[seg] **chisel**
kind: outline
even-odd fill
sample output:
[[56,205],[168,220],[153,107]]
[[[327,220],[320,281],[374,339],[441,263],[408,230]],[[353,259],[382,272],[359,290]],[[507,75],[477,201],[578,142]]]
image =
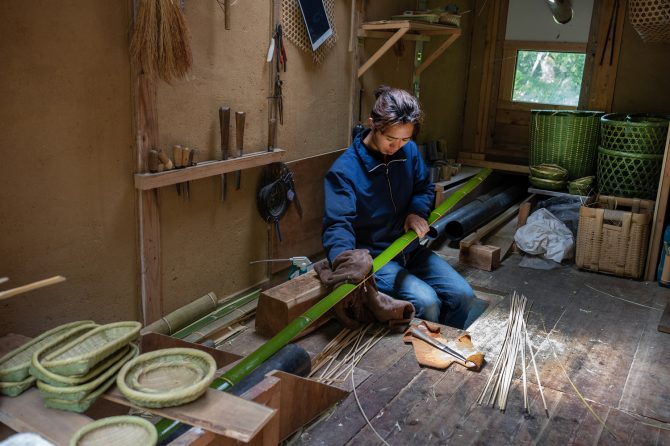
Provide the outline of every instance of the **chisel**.
[[[219,109],[221,145],[222,160],[227,160],[229,155],[229,137],[230,115],[230,107],[224,106]],[[221,175],[221,201],[225,201],[226,191],[226,175],[225,173]]]
[[[245,117],[246,113],[239,111],[235,113],[236,129],[236,141],[238,152],[238,157],[241,157],[243,154],[243,143],[244,135]],[[241,185],[241,169],[236,172],[236,189],[239,190]]]

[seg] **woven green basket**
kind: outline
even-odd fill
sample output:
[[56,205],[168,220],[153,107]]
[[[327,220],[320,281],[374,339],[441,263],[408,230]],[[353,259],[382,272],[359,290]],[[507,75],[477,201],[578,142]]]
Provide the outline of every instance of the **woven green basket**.
[[601,119],[601,129],[602,147],[608,150],[630,153],[651,154],[664,154],[669,122],[667,117],[644,114],[612,114],[604,115]]
[[153,424],[146,420],[139,417],[138,416],[117,416],[105,418],[95,421],[84,426],[75,433],[70,441],[69,446],[106,446],[110,445],[121,446],[154,446],[157,442],[157,433]]
[[662,165],[663,155],[641,154],[612,151],[601,147],[598,150],[598,167],[597,180],[600,193],[621,197],[649,199],[655,199]]
[[89,409],[91,405],[95,402],[98,397],[114,384],[117,376],[112,376],[97,388],[80,400],[75,401],[56,398],[45,398],[43,401],[46,407],[56,409],[80,413],[82,413]]
[[35,384],[36,378],[30,376],[24,380],[17,382],[0,382],[0,394],[11,397],[14,397],[19,395],[29,388]]
[[574,179],[594,174],[595,172],[600,129],[600,118],[605,113],[597,111],[543,110],[531,110],[529,164],[534,166],[541,164],[557,164],[568,170],[568,179]]

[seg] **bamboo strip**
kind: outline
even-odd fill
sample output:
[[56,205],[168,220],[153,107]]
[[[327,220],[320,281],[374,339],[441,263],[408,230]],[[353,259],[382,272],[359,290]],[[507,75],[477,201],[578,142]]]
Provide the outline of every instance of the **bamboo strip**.
[[12,297],[16,295],[35,290],[36,289],[55,284],[65,281],[67,279],[65,277],[59,275],[38,281],[25,285],[0,292],[0,300],[6,299]]

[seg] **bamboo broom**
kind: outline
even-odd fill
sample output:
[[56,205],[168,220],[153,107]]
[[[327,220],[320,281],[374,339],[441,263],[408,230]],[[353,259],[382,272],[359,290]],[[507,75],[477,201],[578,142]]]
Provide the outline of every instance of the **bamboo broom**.
[[[342,284],[290,323],[272,338],[253,352],[241,360],[234,366],[218,378],[209,386],[222,391],[226,391],[239,382],[261,364],[273,355],[311,324],[318,319],[351,292],[366,281],[365,279],[358,284]],[[432,224],[443,216],[459,201],[484,181],[492,172],[490,168],[486,168],[466,183],[437,207],[429,216],[428,223]],[[374,259],[370,276],[379,270],[417,238],[417,234],[411,229],[395,241]],[[174,432],[181,428],[182,423],[165,418],[158,421],[155,426],[158,432],[158,443],[164,441]]]

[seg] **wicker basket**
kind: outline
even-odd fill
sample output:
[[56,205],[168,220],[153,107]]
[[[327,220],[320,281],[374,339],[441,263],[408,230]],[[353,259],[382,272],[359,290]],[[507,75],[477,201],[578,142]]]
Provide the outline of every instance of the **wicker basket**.
[[579,268],[594,271],[609,273],[623,277],[640,278],[644,271],[650,228],[654,207],[654,201],[648,200],[618,198],[606,196],[601,196],[590,206],[581,206],[576,248],[576,263]]
[[14,397],[19,395],[29,388],[35,384],[36,380],[34,377],[30,376],[24,380],[17,382],[0,382],[0,394],[11,397]]
[[46,356],[41,362],[42,366],[53,373],[65,376],[82,375],[87,374],[94,366],[138,337],[141,323],[133,321],[127,321],[103,325],[85,334]]
[[69,446],[106,446],[110,445],[121,446],[154,446],[157,442],[157,432],[153,424],[142,418],[134,416],[115,416],[113,417],[103,418],[82,427],[75,433],[70,441]]
[[597,180],[600,193],[623,197],[633,198],[654,199],[656,195],[662,166],[663,155],[655,155],[619,152],[610,150],[600,147],[598,151],[598,165]]
[[118,371],[124,364],[139,354],[139,350],[136,346],[131,344],[130,347],[121,358],[116,361],[101,374],[91,380],[79,385],[62,387],[63,386],[54,386],[42,381],[37,381],[37,387],[43,399],[60,399],[70,401],[81,401],[105,382],[111,378],[115,378]]
[[216,370],[216,364],[212,356],[207,353],[195,349],[183,348],[169,348],[143,354],[124,365],[117,377],[117,385],[122,394],[133,404],[143,407],[158,408],[176,406],[190,402],[198,398],[205,392],[212,381]]
[[95,402],[97,398],[114,384],[116,377],[112,376],[105,381],[97,388],[85,396],[83,399],[74,401],[72,400],[67,400],[59,398],[44,398],[43,401],[46,407],[56,409],[74,412],[78,413],[82,413],[89,409],[91,405]]
[[48,331],[35,338],[22,346],[12,351],[0,358],[0,381],[9,382],[17,382],[24,381],[29,375],[29,368],[32,355],[37,350],[65,336],[73,330],[80,326],[88,324],[92,324],[92,321],[78,321],[59,326]]
[[670,42],[670,0],[629,0],[629,18],[632,26],[638,33],[644,42]]
[[568,170],[568,179],[574,179],[594,174],[600,129],[600,118],[605,113],[597,111],[531,110],[529,161],[530,165],[546,164],[557,164]]
[[643,114],[606,114],[601,119],[601,133],[602,147],[608,150],[630,153],[651,154],[664,154],[669,122],[666,117]]

